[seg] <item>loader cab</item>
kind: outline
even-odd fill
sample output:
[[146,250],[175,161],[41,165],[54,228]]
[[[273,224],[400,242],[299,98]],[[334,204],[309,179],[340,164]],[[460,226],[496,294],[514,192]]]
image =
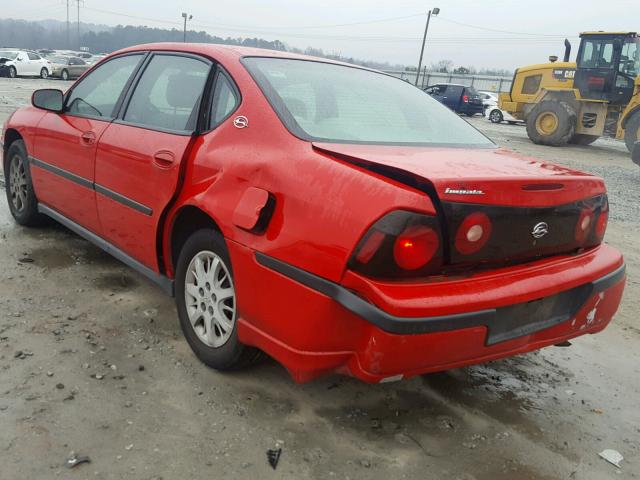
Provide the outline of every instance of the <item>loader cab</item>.
[[577,57],[577,68],[574,81],[575,87],[579,89],[582,99],[601,100],[616,105],[625,105],[630,101],[633,95],[635,78],[640,74],[640,38],[633,32],[611,33],[601,32],[581,33],[581,41]]

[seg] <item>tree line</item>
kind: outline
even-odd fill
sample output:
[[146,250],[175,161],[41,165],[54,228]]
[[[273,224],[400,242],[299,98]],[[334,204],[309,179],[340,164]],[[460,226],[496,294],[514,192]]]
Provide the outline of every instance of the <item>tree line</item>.
[[[183,29],[154,28],[143,26],[120,25],[113,27],[81,23],[79,40],[77,35],[76,24],[72,23],[68,33],[65,22],[53,20],[39,21],[31,21],[11,19],[0,19],[0,47],[8,47],[30,49],[45,49],[76,50],[81,46],[93,53],[107,53],[136,44],[159,42],[183,42]],[[253,47],[313,55],[384,70],[393,69],[403,69],[404,65],[393,65],[389,63],[372,61],[343,56],[338,53],[325,53],[322,49],[310,47],[303,49],[291,47],[279,40],[268,40],[260,38],[222,37],[210,34],[204,31],[188,30],[187,41],[192,42],[209,43]]]

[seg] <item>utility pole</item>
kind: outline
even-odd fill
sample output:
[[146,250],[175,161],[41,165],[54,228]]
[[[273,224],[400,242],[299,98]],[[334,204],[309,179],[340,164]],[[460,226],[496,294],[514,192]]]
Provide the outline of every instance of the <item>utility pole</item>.
[[183,43],[186,43],[186,31],[187,20],[191,20],[193,17],[193,15],[189,15],[185,12],[182,12],[182,16],[184,20],[183,39]]
[[419,76],[420,78],[420,72],[422,65],[424,51],[425,47],[426,39],[430,21],[431,15],[437,16],[441,10],[438,8],[434,8],[428,11],[428,14],[424,33],[421,51],[418,65],[417,69],[416,74],[415,86],[418,86]]
[[80,51],[81,44],[80,31],[80,1],[82,0],[76,0],[77,4],[77,33],[78,51]]
[[70,28],[69,7],[69,0],[66,0],[66,48],[69,49],[71,48],[70,37]]

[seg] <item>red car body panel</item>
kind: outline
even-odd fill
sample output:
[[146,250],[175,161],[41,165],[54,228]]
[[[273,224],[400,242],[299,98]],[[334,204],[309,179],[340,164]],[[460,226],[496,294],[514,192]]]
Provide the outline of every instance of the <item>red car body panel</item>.
[[[305,57],[276,52],[199,44],[153,44],[129,48],[115,53],[158,50],[199,54],[221,64],[240,89],[241,101],[233,115],[213,130],[194,136],[177,135],[114,122],[91,121],[65,114],[47,113],[29,106],[16,112],[4,128],[23,137],[29,154],[93,184],[90,189],[32,163],[32,176],[38,200],[74,221],[165,278],[174,278],[174,228],[182,213],[196,209],[214,220],[227,242],[233,268],[239,314],[238,333],[241,342],[261,348],[282,363],[298,382],[332,371],[356,376],[366,381],[377,382],[476,363],[529,351],[605,328],[618,308],[624,287],[624,262],[619,252],[605,244],[571,255],[558,255],[520,264],[417,280],[385,281],[369,278],[348,268],[354,249],[370,226],[391,211],[402,210],[437,216],[437,208],[428,194],[371,165],[419,178],[433,185],[440,201],[469,202],[466,192],[482,191],[483,195],[472,195],[474,203],[500,206],[541,207],[565,204],[605,193],[604,181],[596,177],[498,149],[382,146],[314,143],[297,138],[288,131],[240,60],[242,56]],[[580,289],[586,285],[592,287],[570,320],[493,344],[487,344],[489,324],[468,326],[451,323],[442,331],[398,333],[367,320],[352,305],[350,294],[382,315],[393,316],[397,325],[410,324],[413,320],[446,317],[498,310]],[[274,200],[274,210],[266,231],[257,235],[249,225],[268,199]],[[270,262],[293,267],[308,283],[266,264]],[[243,115],[250,121],[247,128],[235,128],[232,118]],[[323,288],[337,290],[336,298],[329,296]],[[94,141],[82,141],[89,131]]]

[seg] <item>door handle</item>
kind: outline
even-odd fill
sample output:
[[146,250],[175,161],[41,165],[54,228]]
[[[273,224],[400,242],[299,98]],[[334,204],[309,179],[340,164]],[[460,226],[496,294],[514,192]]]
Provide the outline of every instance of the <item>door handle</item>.
[[174,164],[175,160],[175,155],[171,152],[166,150],[162,150],[157,152],[153,156],[153,162],[156,167],[163,169],[168,169]]
[[94,132],[90,131],[82,133],[81,138],[82,143],[86,144],[87,145],[91,145],[95,143],[96,138]]

